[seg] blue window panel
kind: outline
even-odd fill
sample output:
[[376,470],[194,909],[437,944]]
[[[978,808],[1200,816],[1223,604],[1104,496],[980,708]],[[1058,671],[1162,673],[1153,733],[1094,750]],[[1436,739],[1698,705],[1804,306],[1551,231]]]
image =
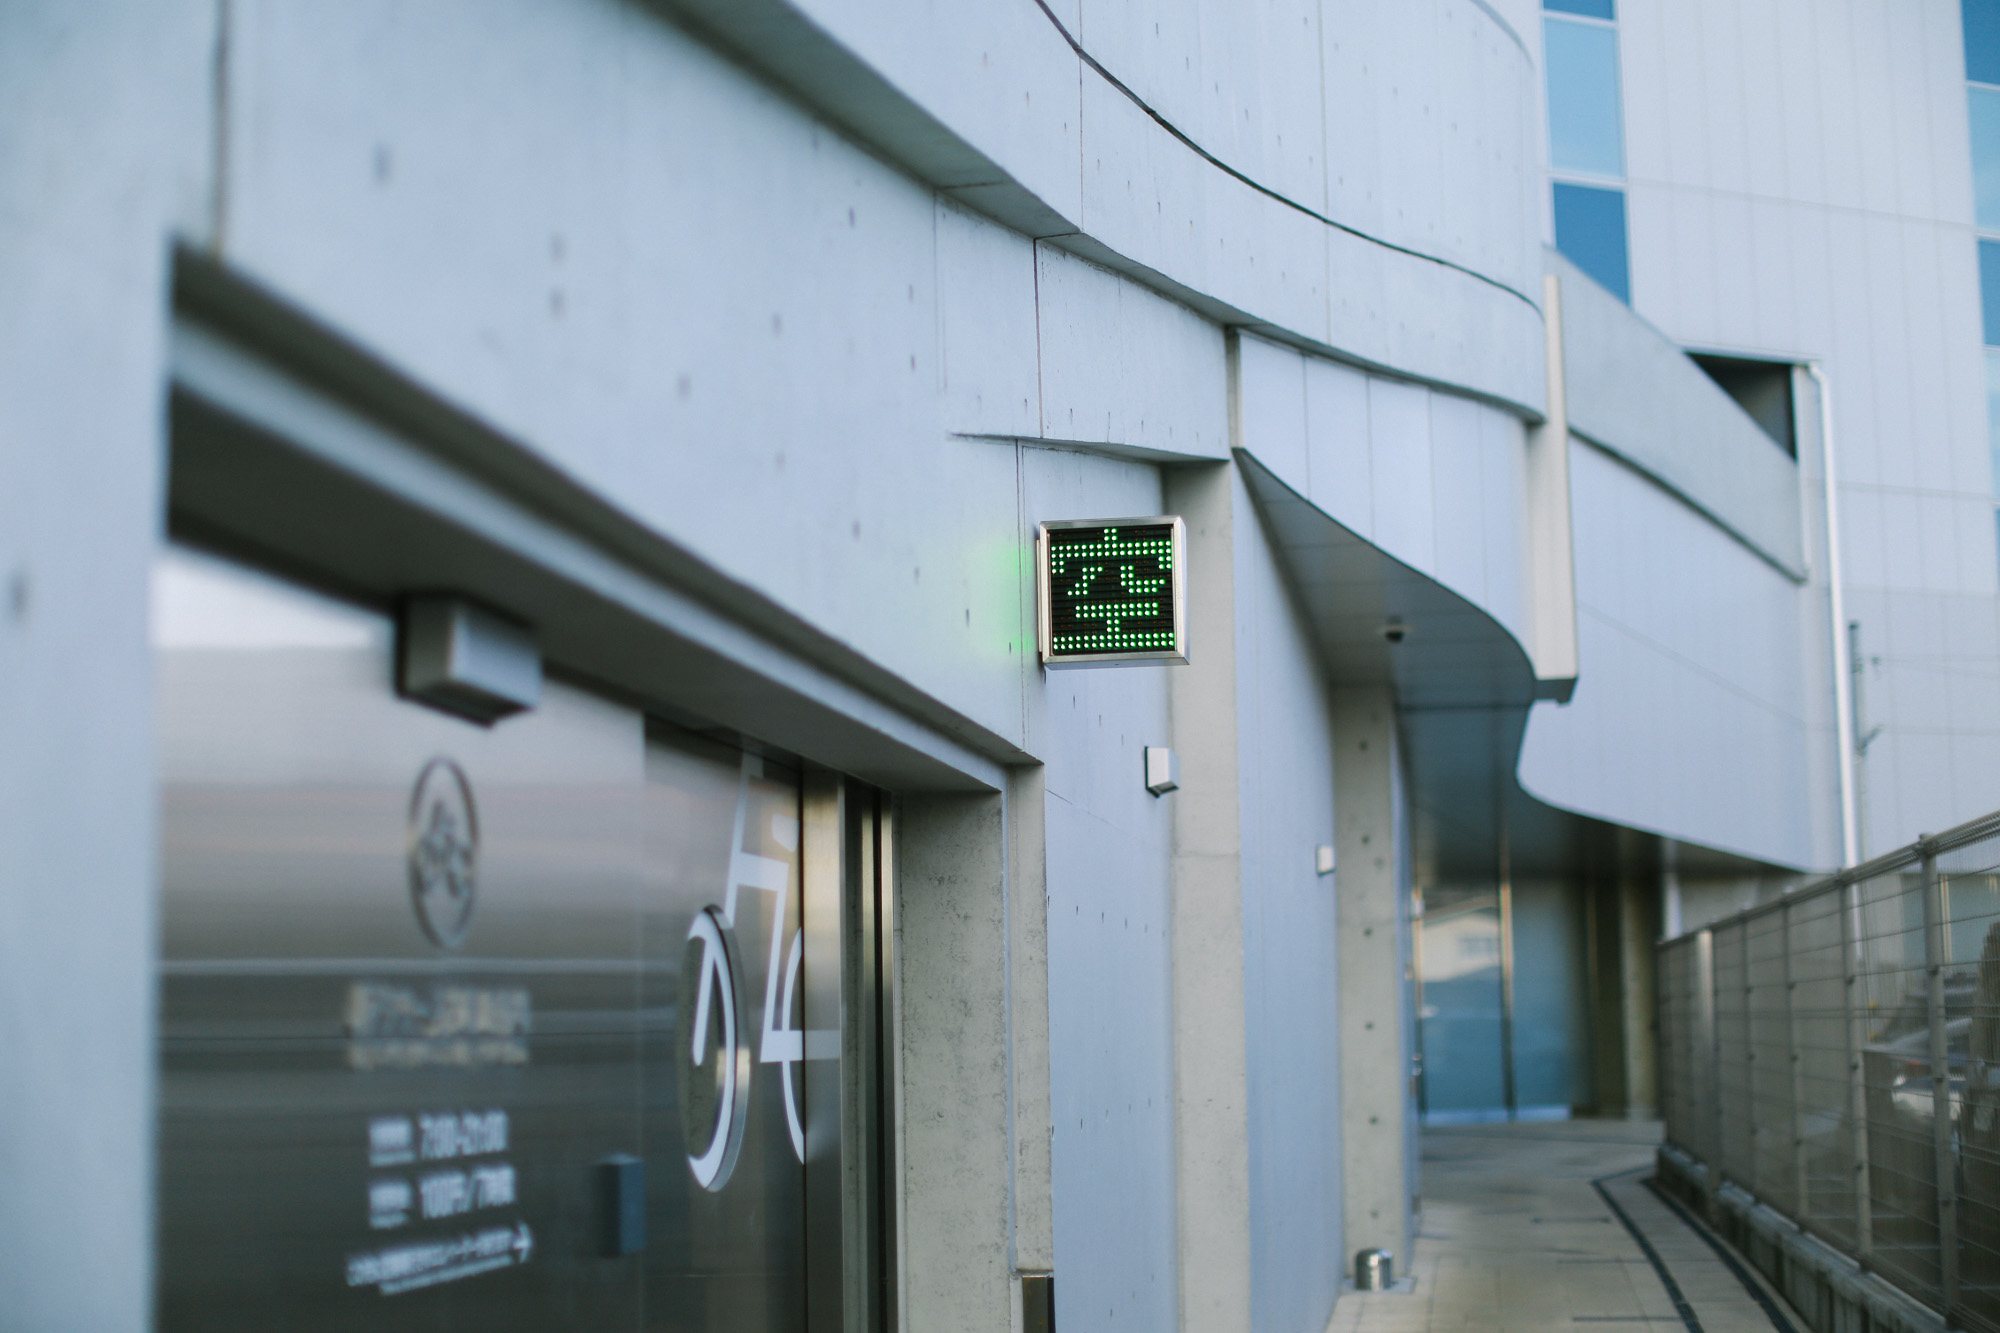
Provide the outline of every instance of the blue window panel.
[[1981,240],[1978,244],[1982,312],[1985,344],[1989,346],[2000,346],[2000,242]]
[[1544,11],[1565,13],[1606,20],[1615,20],[1614,0],[1543,0]]
[[1552,18],[1543,21],[1551,164],[1557,169],[1614,177],[1623,176],[1622,125],[1616,29]]
[[1554,186],[1554,216],[1557,248],[1576,265],[1621,300],[1630,304],[1625,203],[1623,191],[1557,182]]
[[1963,27],[1967,79],[1979,82],[2000,84],[2000,0],[1962,0],[1961,10]]
[[1974,179],[1976,224],[1981,230],[2000,232],[2000,89],[1970,86],[1967,90]]

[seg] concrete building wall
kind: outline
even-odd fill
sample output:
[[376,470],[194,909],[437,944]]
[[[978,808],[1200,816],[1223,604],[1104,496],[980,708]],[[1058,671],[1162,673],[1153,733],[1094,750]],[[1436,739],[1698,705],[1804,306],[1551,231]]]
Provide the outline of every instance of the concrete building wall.
[[[1018,737],[1026,627],[1007,551],[1018,548],[1010,453],[944,435],[939,417],[938,206],[932,193],[849,144],[684,35],[631,6],[585,3],[552,7],[236,6],[225,257],[510,434],[720,569],[803,613],[993,728]],[[1033,385],[1032,324],[1016,359],[989,358],[996,394]],[[1026,262],[979,290],[1004,309],[1013,288],[1032,304],[1035,270]],[[953,478],[912,507],[908,477]]]
[[1636,0],[1621,7],[1634,307],[1680,344],[1824,365],[1834,395],[1849,617],[1860,622],[1871,725],[1884,726],[1865,759],[1865,842],[1878,852],[2000,806],[1999,696],[1978,685],[2000,666],[1995,536],[1958,4],[1945,0],[1894,6],[1713,2],[1685,5]]
[[1468,398],[1366,372],[1249,336],[1239,343],[1242,446],[1292,488],[1351,531],[1474,603],[1519,639],[1528,637],[1525,519],[1525,433],[1519,418]]
[[[1046,739],[1049,1022],[1055,1261],[1059,1325],[1089,1327],[1106,1322],[1169,1328],[1177,1322],[1168,862],[1172,796],[1155,797],[1143,785],[1143,747],[1168,743],[1167,682],[1160,671],[1075,671],[1050,674],[1041,734]],[[1060,450],[1020,448],[1027,511],[1051,518],[1156,513],[1164,506],[1156,467]]]
[[[908,1312],[920,1327],[1006,1328],[1019,1274],[1054,1267],[1063,1327],[1321,1328],[1360,1198],[1343,1140],[1341,908],[1312,861],[1335,819],[1328,622],[1380,613],[1304,604],[1242,479],[1246,455],[1380,556],[1464,600],[1487,645],[1530,638],[1528,435],[1546,411],[1538,10],[1528,0],[1140,5],[1093,0],[925,8],[835,0],[116,4],[12,6],[0,22],[0,628],[0,919],[0,1031],[12,1056],[0,1083],[0,1306],[37,1327],[143,1328],[149,1304],[154,829],[145,576],[164,524],[174,247],[268,298],[605,507],[593,538],[653,544],[703,575],[702,606],[732,629],[779,623],[813,670],[839,671],[855,730],[921,714],[962,797],[911,790],[906,896]],[[1903,11],[1628,0],[1622,15],[1636,309],[1674,344],[1824,361],[1836,390],[1854,615],[1888,647],[1868,695],[1886,728],[1866,767],[1876,845],[1999,804],[1996,573],[1954,18],[1945,0]],[[1518,774],[1531,793],[1562,809],[1779,866],[1825,863],[1827,683],[1813,644],[1825,584],[1806,465],[1804,522],[1785,523],[1787,472],[1760,469],[1758,515],[1730,518],[1787,562],[1794,531],[1813,581],[1803,587],[1687,502],[1737,474],[1695,460],[1678,496],[1582,442],[1569,451],[1582,673],[1573,704],[1533,710]],[[1166,511],[1196,522],[1199,627],[1190,668],[1045,675],[1035,663],[1028,544],[1037,520]],[[1393,845],[1361,916],[1397,936],[1368,994],[1400,1066],[1375,1115],[1407,1107],[1402,779],[1384,744],[1365,824]],[[1655,338],[1655,369],[1576,414],[1578,432],[1608,446],[1733,418]],[[1182,751],[1184,791],[1147,795],[1138,752],[1159,743]],[[1371,676],[1372,727],[1394,732],[1390,687]]]
[[1316,873],[1316,848],[1334,845],[1333,720],[1305,623],[1240,486],[1235,501],[1244,518],[1236,526],[1238,742],[1242,822],[1244,1035],[1248,1104],[1253,1329],[1274,1330],[1323,1327],[1338,1294],[1345,1244],[1340,1203],[1345,1187],[1341,1163],[1340,993],[1333,876]]
[[0,1271],[0,1307],[8,1324],[39,1329],[142,1329],[151,1311],[156,843],[152,675],[147,648],[147,578],[162,511],[169,236],[198,222],[205,205],[205,83],[214,9],[205,3],[84,3],[0,10],[0,434],[0,845],[0,1039],[10,1054],[0,1078],[0,1243],[11,1257]]
[[[1813,864],[1831,850],[1815,840],[1806,780],[1811,700],[1801,692],[1801,594],[1796,584],[1735,538],[1633,468],[1578,440],[1571,447],[1581,674],[1572,704],[1532,712],[1518,767],[1525,789],[1556,805],[1767,861],[1799,866]],[[1676,552],[1672,563],[1658,559],[1663,549]]]

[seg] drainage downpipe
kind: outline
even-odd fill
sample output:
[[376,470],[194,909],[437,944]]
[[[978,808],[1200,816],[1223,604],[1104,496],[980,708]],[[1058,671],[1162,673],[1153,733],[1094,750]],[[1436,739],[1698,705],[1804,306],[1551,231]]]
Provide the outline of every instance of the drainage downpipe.
[[1859,862],[1859,816],[1856,793],[1855,745],[1850,650],[1846,616],[1830,382],[1817,361],[1805,366],[1818,388],[1830,615],[1830,640],[1834,693],[1843,868],[1851,868]]

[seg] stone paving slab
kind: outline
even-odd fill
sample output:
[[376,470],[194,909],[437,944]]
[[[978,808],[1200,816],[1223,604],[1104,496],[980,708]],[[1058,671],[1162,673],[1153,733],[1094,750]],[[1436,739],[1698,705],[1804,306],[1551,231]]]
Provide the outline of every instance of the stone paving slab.
[[[1344,1293],[1336,1307],[1328,1333],[1772,1333],[1808,1333],[1797,1316],[1774,1301],[1791,1328],[1777,1329],[1765,1307],[1694,1231],[1646,1188],[1661,1127],[1651,1122],[1571,1121],[1431,1129],[1424,1136],[1422,1227],[1413,1260],[1414,1289],[1408,1293]],[[1643,1234],[1680,1294],[1680,1305],[1617,1209]]]

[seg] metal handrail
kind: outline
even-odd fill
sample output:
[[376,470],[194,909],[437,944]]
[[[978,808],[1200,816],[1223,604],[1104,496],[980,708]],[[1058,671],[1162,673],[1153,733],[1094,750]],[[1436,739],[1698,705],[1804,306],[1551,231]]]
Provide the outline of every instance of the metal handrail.
[[1822,894],[1908,866],[1919,864],[1924,856],[1941,854],[2000,835],[2000,810],[1953,827],[1937,835],[1920,835],[1918,840],[1846,869],[1786,890],[1777,898],[1750,906],[1660,942],[1668,945],[1691,937],[1701,930],[1711,930],[1783,909],[1786,904]]
[[1819,879],[1658,944],[1662,1094],[1670,1145],[1708,1167],[1703,1179],[1711,1208],[1726,1184],[1747,1193],[1943,1315],[1951,1326],[2000,1333],[2000,811]]

